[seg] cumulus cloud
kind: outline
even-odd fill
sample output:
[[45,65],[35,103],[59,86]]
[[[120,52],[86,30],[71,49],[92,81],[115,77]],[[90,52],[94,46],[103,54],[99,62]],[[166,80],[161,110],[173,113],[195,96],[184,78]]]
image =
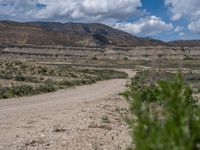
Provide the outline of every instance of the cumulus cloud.
[[185,16],[189,16],[190,18],[195,19],[199,17],[200,15],[200,0],[165,0],[165,5],[167,5],[168,6],[170,11],[171,11],[172,15],[171,19],[174,20],[178,20]]
[[184,32],[180,32],[179,35],[180,36],[184,36],[186,34]]
[[181,32],[182,31],[184,27],[182,26],[177,26],[174,30],[174,32]]
[[[168,31],[173,29],[173,25],[171,23],[167,23],[160,18],[156,17],[157,16],[144,17],[134,22],[129,23],[130,18],[139,17],[145,14],[147,15],[146,10],[142,9],[142,5],[141,0],[0,0],[0,19],[3,20],[8,19],[6,20],[29,21],[51,21],[70,22],[68,21],[77,22],[98,22],[105,23],[133,34],[142,35],[152,35],[160,33],[164,31]],[[165,0],[165,4],[169,6],[175,20],[176,19],[180,18],[186,13],[182,11],[181,12],[181,8],[176,8],[176,4],[180,4],[179,0]],[[187,4],[190,1],[200,1],[198,0],[185,0]],[[179,30],[182,31],[178,28],[174,30]]]
[[188,25],[188,29],[194,32],[196,32],[200,33],[200,20],[195,20],[197,21],[193,21]]
[[[77,21],[81,20],[90,21],[113,20],[117,21],[126,19],[132,16],[142,13],[142,11],[140,8],[142,5],[140,0],[117,0],[119,1],[113,0],[10,0],[4,1],[6,0],[0,0],[0,18],[11,18],[25,20],[42,20],[40,19],[49,20],[54,20],[73,21],[77,20]],[[37,7],[39,3],[40,4],[45,7]]]
[[10,0],[4,1],[6,0],[0,0],[0,19],[17,19],[21,20],[29,18],[33,18],[33,16],[37,13],[38,9],[37,7],[38,1],[39,0]]
[[169,7],[169,11],[170,10],[172,15],[171,18],[173,20],[178,20],[185,17],[190,21],[189,26],[188,24],[188,29],[191,31],[200,33],[200,0],[165,0],[165,4]]
[[154,35],[160,33],[164,31],[168,31],[173,29],[173,25],[171,23],[167,23],[165,22],[161,19],[155,16],[149,16],[151,17],[142,18],[135,22],[131,23],[120,23],[116,24],[115,28],[117,28],[133,34],[143,35],[147,36]]

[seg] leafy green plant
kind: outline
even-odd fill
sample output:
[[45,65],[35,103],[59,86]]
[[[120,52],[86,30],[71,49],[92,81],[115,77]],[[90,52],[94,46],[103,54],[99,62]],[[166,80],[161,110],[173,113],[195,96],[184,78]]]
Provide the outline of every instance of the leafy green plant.
[[28,85],[22,85],[20,86],[15,86],[11,87],[12,93],[14,96],[24,96],[33,95],[34,88],[32,87],[34,86]]
[[25,82],[38,83],[42,81],[38,81],[40,80],[36,77],[30,76],[16,75],[15,78],[16,81],[21,81]]
[[5,99],[17,96],[24,96],[33,95],[34,93],[34,88],[30,85],[22,85],[20,86],[4,87],[0,87],[0,99]]
[[15,78],[16,81],[25,81],[26,79],[24,76],[20,75],[16,75]]
[[[130,108],[131,116],[127,120],[129,125],[132,130],[133,143],[130,149],[143,150],[198,150],[200,142],[200,108],[196,101],[192,95],[192,90],[189,86],[184,84],[184,81],[180,74],[177,74],[176,78],[172,80],[168,81],[160,81],[153,85],[145,85],[138,81],[141,79],[138,79],[130,85],[129,89],[123,94],[130,103]],[[142,85],[134,85],[134,83],[139,83]]]
[[4,99],[13,97],[13,94],[11,88],[7,87],[0,87],[0,99]]
[[45,81],[44,84],[39,85],[39,87],[36,87],[36,91],[38,91],[38,93],[47,93],[57,91],[59,89],[57,85],[57,82],[54,81],[50,79],[49,79]]

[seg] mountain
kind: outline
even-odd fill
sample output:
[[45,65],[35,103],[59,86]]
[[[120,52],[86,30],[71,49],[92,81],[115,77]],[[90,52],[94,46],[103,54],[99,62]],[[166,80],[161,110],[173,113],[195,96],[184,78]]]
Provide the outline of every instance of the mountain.
[[174,41],[168,42],[169,47],[170,46],[174,46],[185,47],[193,47],[200,46],[200,40],[176,40],[178,41]]
[[63,23],[49,22],[34,22],[22,23],[10,21],[0,21],[0,46],[5,45],[5,46],[16,45],[51,45],[55,46],[66,45],[108,45],[131,46],[152,46],[165,45],[165,43],[161,41],[153,39],[147,38],[142,38],[134,36],[130,34],[99,23],[84,24],[82,23],[67,23],[61,24]]

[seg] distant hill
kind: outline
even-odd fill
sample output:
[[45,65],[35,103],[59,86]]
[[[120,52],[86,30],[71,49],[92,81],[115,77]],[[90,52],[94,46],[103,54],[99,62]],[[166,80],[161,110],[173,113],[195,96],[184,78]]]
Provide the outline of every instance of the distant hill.
[[60,45],[108,45],[131,46],[151,46],[166,45],[162,41],[149,38],[143,38],[137,37],[125,32],[113,28],[102,24],[94,23],[89,24],[77,23],[64,23],[66,24],[51,22],[36,22],[22,23],[10,21],[0,21],[0,45],[6,45],[4,46],[13,45],[24,45],[28,44],[33,45],[51,45],[55,46]]
[[173,41],[166,43],[170,46],[174,46],[185,47],[195,47],[200,46],[200,40],[178,40],[177,41]]

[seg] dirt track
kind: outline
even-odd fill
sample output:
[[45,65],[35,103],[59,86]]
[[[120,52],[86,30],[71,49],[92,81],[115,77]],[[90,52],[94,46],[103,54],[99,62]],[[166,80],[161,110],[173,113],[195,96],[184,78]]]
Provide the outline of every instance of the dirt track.
[[103,81],[93,85],[78,87],[71,89],[60,91],[54,93],[38,95],[37,96],[20,98],[5,100],[0,101],[0,128],[1,132],[0,137],[0,150],[8,150],[17,149],[21,150],[50,149],[54,150],[59,149],[79,150],[106,149],[112,150],[120,149],[124,149],[130,144],[130,139],[126,125],[122,119],[121,115],[125,114],[127,111],[127,105],[125,101],[121,99],[117,94],[125,89],[126,80],[120,79],[114,79],[116,80]]

